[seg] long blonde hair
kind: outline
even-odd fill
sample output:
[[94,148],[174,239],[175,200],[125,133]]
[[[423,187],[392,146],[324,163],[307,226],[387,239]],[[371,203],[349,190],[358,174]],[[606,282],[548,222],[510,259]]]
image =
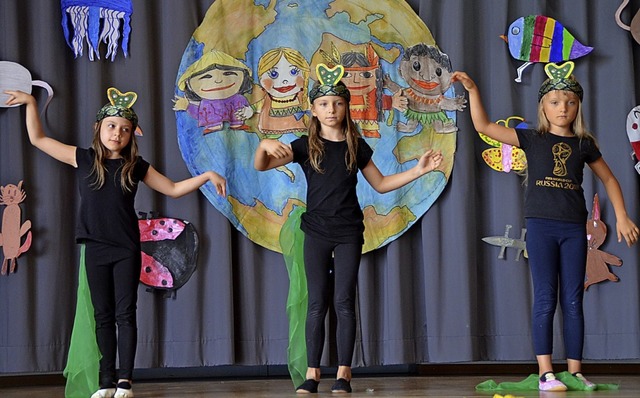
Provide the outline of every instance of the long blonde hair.
[[[347,105],[345,116],[342,122],[342,128],[345,135],[345,139],[347,143],[348,150],[345,154],[345,163],[347,170],[351,173],[357,172],[358,167],[357,164],[358,139],[361,135],[351,117],[349,106]],[[320,138],[321,125],[317,117],[312,116],[308,130],[309,158],[311,165],[316,172],[324,174],[324,170],[319,166],[324,156],[324,146]]]
[[[570,91],[564,90],[558,90],[566,95],[575,97],[578,101],[578,108],[576,114],[576,116],[571,125],[571,131],[579,138],[592,140],[597,146],[597,142],[593,136],[588,130],[584,118],[582,108],[582,102],[576,94]],[[537,129],[540,134],[544,134],[550,132],[550,123],[544,112],[543,105],[543,101],[545,101],[546,93],[538,103],[538,124]]]
[[[109,151],[104,145],[100,138],[100,131],[104,118],[95,124],[93,140],[91,147],[95,153],[90,175],[94,176],[94,181],[90,184],[94,190],[99,190],[105,184],[107,171],[105,165],[105,160]],[[125,162],[121,167],[121,172],[120,181],[123,191],[127,192],[131,192],[135,184],[133,177],[134,168],[136,164],[138,156],[138,148],[134,132],[131,132],[130,140],[128,144],[120,153]]]

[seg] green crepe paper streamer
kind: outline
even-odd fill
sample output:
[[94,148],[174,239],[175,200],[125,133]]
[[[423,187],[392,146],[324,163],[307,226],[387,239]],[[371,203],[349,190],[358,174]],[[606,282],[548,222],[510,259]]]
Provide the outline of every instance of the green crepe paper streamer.
[[81,245],[79,276],[76,311],[67,361],[63,374],[67,380],[65,390],[65,398],[84,398],[88,397],[99,388],[99,362],[101,355],[96,341],[94,312],[87,280],[85,265],[85,246]]
[[303,252],[304,234],[300,228],[300,218],[306,209],[299,207],[295,207],[280,230],[279,240],[286,265],[290,282],[286,308],[289,324],[288,369],[295,388],[300,385],[306,380],[307,362],[305,332],[305,327],[307,311],[307,287]]
[[[519,382],[503,382],[498,384],[493,380],[488,380],[477,385],[476,387],[476,391],[495,391],[499,392],[510,391],[537,391],[539,388],[538,384],[539,380],[539,374],[532,374],[525,379]],[[587,388],[583,382],[568,372],[564,371],[556,374],[556,378],[565,384],[569,391],[592,391],[592,389]],[[619,386],[616,384],[596,384],[595,390],[601,391],[606,390],[618,390]]]

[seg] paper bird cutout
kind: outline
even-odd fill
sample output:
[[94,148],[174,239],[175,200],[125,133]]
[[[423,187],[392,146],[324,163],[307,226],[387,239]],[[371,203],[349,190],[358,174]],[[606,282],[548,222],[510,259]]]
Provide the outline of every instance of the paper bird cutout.
[[539,15],[531,15],[524,17],[520,17],[511,24],[506,35],[501,36],[508,44],[511,57],[526,62],[517,69],[518,74],[515,81],[521,83],[523,70],[533,63],[540,62],[544,63],[551,62],[558,63],[579,58],[591,52],[593,48],[582,44],[558,21],[550,17]]
[[498,256],[499,259],[504,259],[506,250],[509,247],[518,249],[515,260],[519,261],[521,255],[523,254],[525,258],[528,258],[528,254],[526,248],[525,236],[526,234],[526,228],[521,228],[521,235],[520,239],[510,238],[509,233],[512,225],[507,224],[505,227],[505,232],[503,236],[499,236],[485,237],[481,239],[487,243],[492,245],[502,247]]
[[626,124],[626,129],[629,140],[633,150],[631,154],[632,160],[634,156],[636,161],[635,166],[636,171],[640,174],[640,105],[633,108],[628,114]]

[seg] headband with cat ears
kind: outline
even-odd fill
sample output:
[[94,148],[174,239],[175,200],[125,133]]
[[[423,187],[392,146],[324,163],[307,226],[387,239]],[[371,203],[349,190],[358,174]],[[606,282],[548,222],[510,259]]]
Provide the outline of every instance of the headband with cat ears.
[[571,76],[575,65],[571,60],[561,65],[550,63],[546,64],[544,69],[549,78],[541,85],[538,95],[538,101],[540,101],[544,95],[551,91],[557,90],[566,91],[570,91],[576,94],[582,102],[583,96],[583,89],[579,83]]
[[137,99],[137,94],[134,92],[127,92],[123,93],[111,86],[107,91],[107,95],[109,100],[109,103],[103,106],[98,112],[96,118],[96,123],[107,117],[113,116],[118,117],[122,117],[130,121],[131,121],[133,130],[135,131],[136,135],[142,135],[142,132],[138,125],[138,117],[132,107]]
[[344,76],[344,67],[341,65],[336,65],[335,67],[331,68],[324,64],[321,63],[316,66],[316,76],[318,77],[318,81],[309,94],[310,101],[312,102],[316,99],[323,96],[338,96],[342,97],[348,101],[350,101],[350,93],[345,84],[339,80]]

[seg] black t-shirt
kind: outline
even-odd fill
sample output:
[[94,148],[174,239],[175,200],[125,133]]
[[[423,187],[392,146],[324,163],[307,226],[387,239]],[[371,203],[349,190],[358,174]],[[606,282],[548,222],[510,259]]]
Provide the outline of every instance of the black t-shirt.
[[[291,143],[294,156],[293,161],[301,165],[307,180],[307,209],[301,220],[301,229],[306,233],[312,236],[340,243],[363,243],[363,214],[356,194],[357,176],[357,171],[350,173],[346,168],[345,158],[348,148],[346,141],[337,142],[321,139],[324,146],[324,157],[320,165],[324,173],[318,173],[312,167],[309,161],[308,136],[304,136]],[[373,151],[363,138],[359,138],[356,158],[358,169],[363,169],[371,159]]]
[[77,168],[76,173],[81,199],[78,221],[76,229],[76,242],[88,240],[104,243],[134,250],[140,250],[140,235],[134,203],[139,181],[145,177],[150,164],[138,156],[133,174],[134,184],[130,193],[122,190],[120,181],[121,169],[124,159],[105,159],[107,173],[104,185],[100,189],[96,190],[91,186],[96,177],[90,174],[95,152],[91,149],[77,148],[76,153]]
[[520,147],[524,150],[527,158],[528,180],[525,196],[525,217],[532,217],[579,223],[585,223],[588,213],[582,188],[584,165],[595,161],[602,156],[594,141],[588,138],[568,137],[558,136],[550,133],[542,134],[535,130],[527,129],[516,129]]

